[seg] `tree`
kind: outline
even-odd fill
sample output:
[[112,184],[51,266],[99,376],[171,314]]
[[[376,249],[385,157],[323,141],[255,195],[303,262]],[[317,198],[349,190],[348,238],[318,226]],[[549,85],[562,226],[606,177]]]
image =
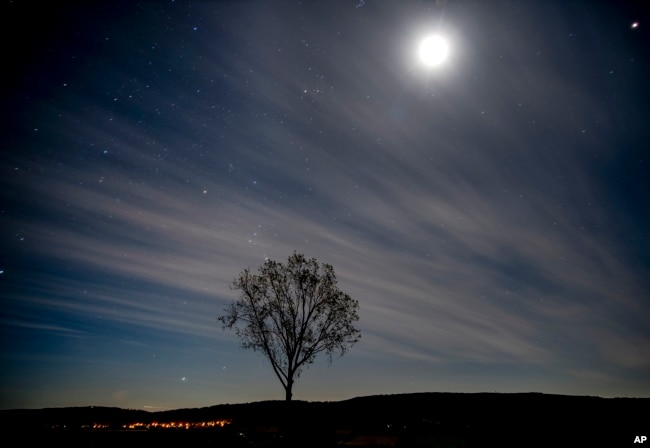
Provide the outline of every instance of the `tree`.
[[270,362],[275,373],[285,389],[287,402],[291,400],[294,381],[299,377],[303,369],[313,362],[318,355],[324,352],[331,362],[334,355],[343,355],[360,339],[360,333],[353,325],[358,319],[358,302],[338,289],[333,267],[328,264],[318,264],[314,258],[307,260],[302,254],[295,253],[289,257],[287,265],[267,259],[256,275],[247,268],[234,280],[233,289],[239,291],[239,298],[224,309],[225,314],[219,317],[224,329],[234,329],[244,348],[262,352]]

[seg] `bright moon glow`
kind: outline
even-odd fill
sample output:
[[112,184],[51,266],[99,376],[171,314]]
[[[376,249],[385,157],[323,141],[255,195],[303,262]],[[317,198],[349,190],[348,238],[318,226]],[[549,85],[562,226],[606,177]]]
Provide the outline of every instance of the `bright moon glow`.
[[421,43],[419,49],[419,55],[422,62],[429,66],[436,66],[441,64],[446,59],[448,52],[448,45],[446,40],[439,36],[435,35],[425,38]]

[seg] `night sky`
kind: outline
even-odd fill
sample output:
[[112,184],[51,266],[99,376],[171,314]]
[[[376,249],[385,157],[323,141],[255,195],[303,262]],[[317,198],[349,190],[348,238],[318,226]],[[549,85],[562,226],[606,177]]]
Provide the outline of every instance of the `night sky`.
[[[261,354],[241,349],[234,333],[222,330],[217,318],[236,295],[231,282],[246,266],[256,270],[267,258],[285,262],[294,251],[334,266],[341,290],[359,301],[361,340],[341,359],[318,359],[295,384],[294,399],[328,401],[363,395],[427,391],[476,392],[533,392],[604,396],[650,396],[650,113],[648,16],[638,1],[266,1],[159,1],[145,2],[3,2],[3,131],[0,183],[0,293],[1,307],[0,408],[102,405],[154,410],[284,398],[284,390]],[[448,38],[449,56],[440,66],[428,67],[417,58],[418,42],[433,32]]]

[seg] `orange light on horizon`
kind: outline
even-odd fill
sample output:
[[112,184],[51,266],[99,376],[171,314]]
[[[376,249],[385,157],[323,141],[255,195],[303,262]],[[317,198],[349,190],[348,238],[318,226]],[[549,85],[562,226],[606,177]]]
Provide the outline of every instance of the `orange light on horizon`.
[[[200,428],[219,427],[223,427],[232,423],[232,419],[223,419],[225,420],[220,420],[197,422],[161,422],[143,423],[139,422],[121,426],[124,429],[150,429],[154,428],[171,429],[187,429]],[[100,425],[94,425],[93,429],[101,429]],[[103,426],[107,428],[107,425]]]

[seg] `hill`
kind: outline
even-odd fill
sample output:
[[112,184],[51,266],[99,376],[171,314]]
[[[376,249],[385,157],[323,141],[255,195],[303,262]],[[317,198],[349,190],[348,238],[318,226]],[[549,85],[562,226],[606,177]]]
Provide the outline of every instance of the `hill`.
[[650,398],[610,398],[552,395],[534,393],[514,394],[481,393],[477,394],[442,393],[416,393],[360,397],[337,402],[269,401],[241,404],[227,404],[201,408],[153,412],[100,407],[63,408],[0,411],[3,431],[18,431],[25,435],[47,432],[51,439],[59,437],[70,446],[111,446],[128,437],[147,443],[155,439],[169,443],[172,439],[185,444],[191,439],[193,444],[224,442],[229,446],[292,446],[307,443],[311,446],[471,446],[519,446],[574,445],[625,446],[634,442],[636,436],[650,436]]

